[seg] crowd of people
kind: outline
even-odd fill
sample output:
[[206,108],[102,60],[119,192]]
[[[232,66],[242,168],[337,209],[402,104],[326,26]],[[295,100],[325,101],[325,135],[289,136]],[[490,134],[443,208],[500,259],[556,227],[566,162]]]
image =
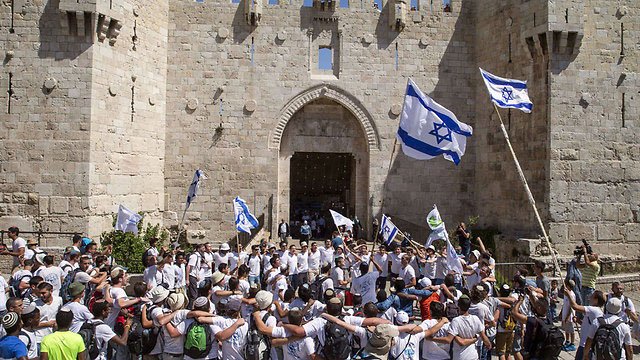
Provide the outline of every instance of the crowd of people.
[[[76,235],[60,260],[39,249],[35,242],[22,239],[18,228],[8,229],[12,244],[0,254],[13,257],[15,268],[8,282],[0,276],[0,359],[182,359],[237,360],[350,359],[433,360],[456,359],[554,359],[562,351],[575,352],[575,359],[633,359],[632,334],[638,337],[638,318],[633,302],[624,295],[624,285],[615,282],[609,294],[594,289],[599,266],[597,255],[583,247],[561,285],[548,279],[544,262],[536,261],[533,275],[521,268],[506,282],[498,282],[493,256],[479,237],[472,241],[470,232],[462,223],[455,232],[460,242],[457,258],[464,270],[462,274],[453,271],[444,240],[426,247],[407,241],[389,246],[351,238],[350,231],[336,232],[324,242],[293,241],[285,236],[279,243],[267,242],[251,246],[249,253],[233,251],[227,243],[214,250],[210,244],[198,244],[192,253],[162,247],[152,238],[141,260],[145,267],[143,280],[129,285],[129,273],[112,259],[108,248],[100,252],[96,243]],[[579,325],[579,343],[573,336]],[[561,313],[556,311],[562,297]]]

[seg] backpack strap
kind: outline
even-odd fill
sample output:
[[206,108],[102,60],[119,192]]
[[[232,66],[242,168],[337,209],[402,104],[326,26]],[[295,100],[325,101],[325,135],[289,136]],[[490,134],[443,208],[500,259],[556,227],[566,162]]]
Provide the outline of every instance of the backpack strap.
[[[27,353],[30,349],[32,344],[31,338],[24,330],[20,330],[19,335],[22,335],[26,337],[28,341],[27,345],[26,343],[27,351]],[[3,338],[4,340],[4,337]]]

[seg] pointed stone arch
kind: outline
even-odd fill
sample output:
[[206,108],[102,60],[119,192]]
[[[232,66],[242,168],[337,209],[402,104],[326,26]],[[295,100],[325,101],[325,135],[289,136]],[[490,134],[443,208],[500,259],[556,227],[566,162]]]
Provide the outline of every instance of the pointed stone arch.
[[276,127],[271,136],[269,142],[269,149],[279,149],[284,131],[288,123],[294,115],[305,105],[315,100],[322,98],[328,98],[340,104],[350,111],[356,118],[362,127],[368,143],[369,151],[376,149],[380,150],[380,144],[379,137],[372,118],[368,111],[364,107],[355,97],[346,91],[333,85],[325,84],[321,84],[310,88],[300,93],[291,99],[281,110]]

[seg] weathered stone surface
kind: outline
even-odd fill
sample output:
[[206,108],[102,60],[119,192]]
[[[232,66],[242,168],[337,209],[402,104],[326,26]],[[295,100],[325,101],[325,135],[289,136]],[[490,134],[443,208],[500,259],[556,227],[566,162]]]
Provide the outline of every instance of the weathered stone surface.
[[[150,213],[149,218],[171,226],[180,222],[187,188],[197,167],[208,175],[187,219],[192,241],[226,241],[235,237],[231,200],[237,194],[250,201],[265,224],[289,217],[290,156],[305,151],[352,153],[357,160],[353,209],[366,227],[383,212],[392,215],[403,228],[421,238],[425,237],[424,216],[435,202],[449,225],[479,214],[479,227],[495,227],[508,237],[533,237],[540,233],[477,69],[481,67],[498,75],[527,80],[534,112],[499,110],[546,227],[554,243],[567,253],[580,238],[596,240],[597,251],[640,252],[637,227],[640,198],[640,145],[638,139],[638,66],[637,27],[640,3],[627,2],[622,12],[619,4],[604,0],[503,2],[454,1],[449,14],[434,3],[406,13],[405,26],[400,33],[389,28],[389,13],[366,7],[339,8],[325,21],[317,21],[317,9],[303,7],[300,1],[261,8],[258,26],[249,26],[239,5],[226,1],[159,0],[151,6],[141,0],[120,1],[117,5],[118,33],[101,35],[117,42],[70,35],[54,2],[26,0],[14,20],[15,33],[0,38],[0,53],[7,54],[2,69],[0,103],[11,104],[11,113],[0,113],[0,226],[19,220],[26,229],[40,225],[50,230],[76,231],[95,236],[111,226],[111,217],[119,204]],[[425,161],[411,160],[394,144],[406,78],[412,77],[422,90],[475,128],[459,167],[441,158]],[[333,70],[318,69],[320,47],[331,47]],[[5,21],[11,17],[11,6],[2,6],[0,14]],[[12,74],[12,97],[7,97],[8,73]],[[624,45],[619,30],[625,21]]]

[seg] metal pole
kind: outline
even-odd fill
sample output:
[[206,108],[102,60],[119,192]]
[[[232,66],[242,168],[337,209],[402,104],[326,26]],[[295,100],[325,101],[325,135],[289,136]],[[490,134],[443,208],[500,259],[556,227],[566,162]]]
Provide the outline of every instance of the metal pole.
[[560,267],[556,256],[550,242],[536,206],[535,200],[531,192],[528,184],[513,148],[507,131],[503,123],[498,107],[493,103],[494,107],[499,119],[502,132],[504,136],[513,159],[521,181],[525,189],[529,201],[532,207],[538,224],[542,232],[545,242],[551,253],[554,265],[554,272],[557,271],[558,276],[560,273]]

